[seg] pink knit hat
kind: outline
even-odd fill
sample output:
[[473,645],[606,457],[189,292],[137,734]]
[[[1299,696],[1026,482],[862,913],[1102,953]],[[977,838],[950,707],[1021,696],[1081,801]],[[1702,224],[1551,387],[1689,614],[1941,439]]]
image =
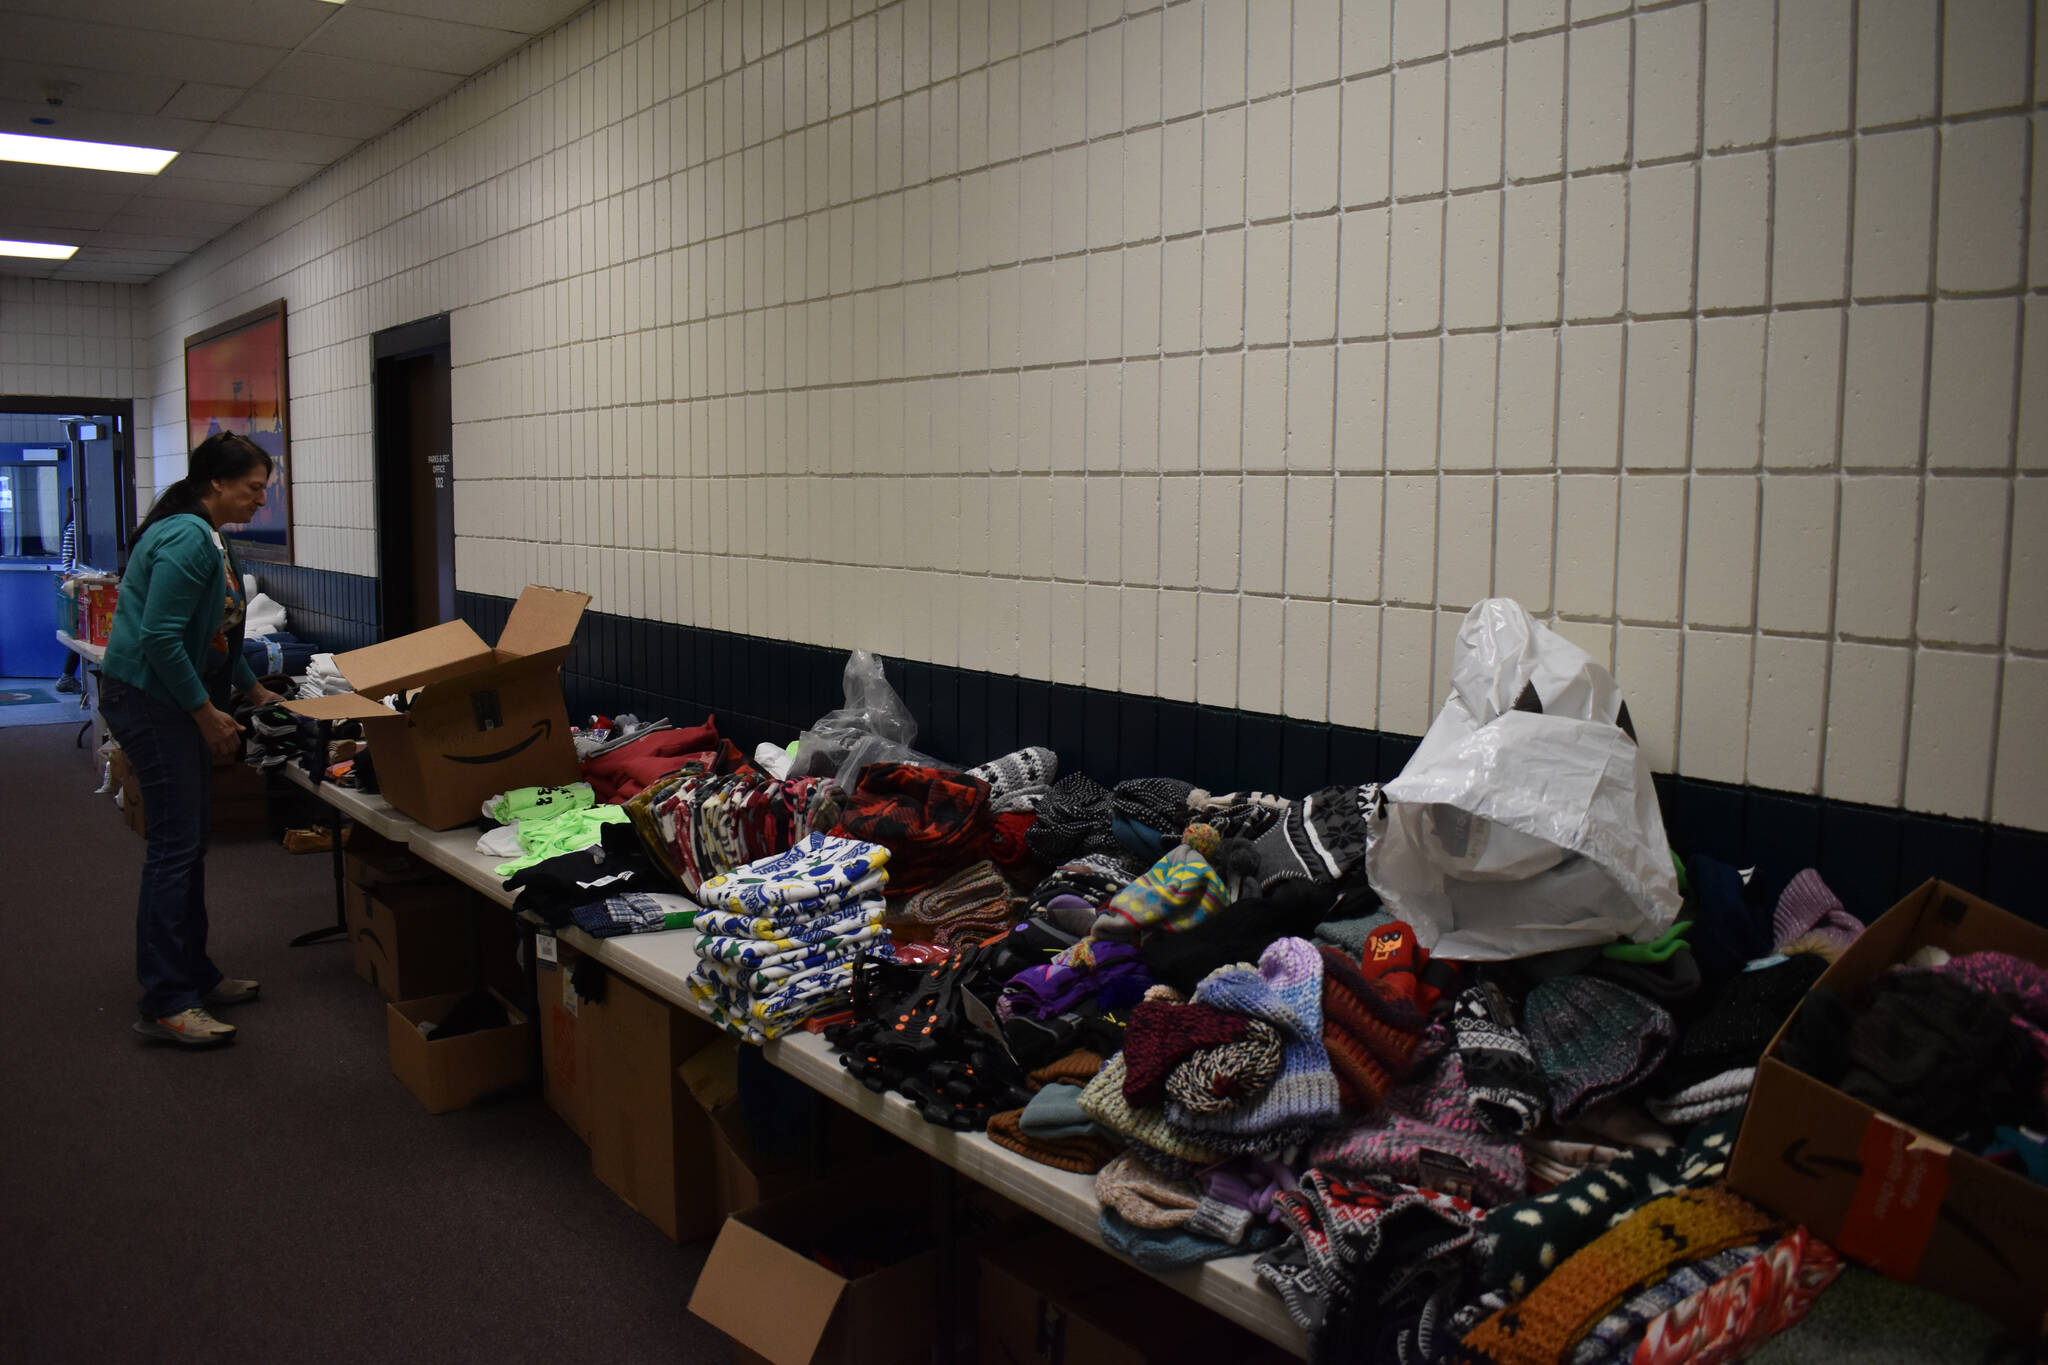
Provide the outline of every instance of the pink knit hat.
[[1847,911],[1816,870],[1809,867],[1795,876],[1780,895],[1773,918],[1773,938],[1775,947],[1781,951],[1796,940],[1810,936],[1831,944],[1839,950],[1845,948],[1862,933],[1864,925]]

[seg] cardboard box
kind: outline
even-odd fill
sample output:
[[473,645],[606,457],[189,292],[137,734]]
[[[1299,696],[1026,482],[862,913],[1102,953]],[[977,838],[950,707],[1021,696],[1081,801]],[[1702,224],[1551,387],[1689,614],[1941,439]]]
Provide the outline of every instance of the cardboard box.
[[786,1157],[778,1158],[763,1153],[750,1135],[739,1096],[738,1072],[740,1041],[723,1035],[695,1052],[678,1070],[679,1079],[709,1121],[712,1168],[716,1177],[720,1211],[727,1216],[788,1195],[803,1187],[811,1178],[807,1162]]
[[585,1034],[590,1080],[589,1137],[594,1175],[673,1240],[688,1241],[709,1236],[721,1221],[708,1118],[678,1079],[678,1067],[699,1049],[724,1035],[696,1015],[665,1002],[613,973],[607,977],[602,1001],[579,1000],[578,1031]]
[[[455,621],[334,657],[354,693],[289,702],[291,710],[315,719],[362,721],[381,792],[391,805],[431,829],[448,829],[475,819],[483,800],[515,787],[573,782],[580,775],[558,674],[590,596],[529,585],[518,599],[495,648],[487,647],[465,622]],[[396,694],[410,698],[402,711],[385,706],[379,699]]]
[[[1881,1113],[1777,1059],[1783,1028],[1762,1060],[1727,1179],[1731,1187],[1758,1204],[1806,1226],[1847,1255],[1888,1274],[1982,1306],[2027,1340],[2048,1324],[2048,1190]],[[1946,883],[1930,880],[1872,923],[1815,984],[1858,1003],[1880,973],[1926,944],[1938,945],[1953,954],[1994,949],[2048,965],[2048,932]]]
[[688,1304],[691,1311],[734,1339],[736,1360],[748,1351],[774,1365],[926,1365],[935,1343],[936,1299],[942,1277],[940,1253],[931,1249],[856,1278],[839,1275],[800,1249],[815,1231],[880,1208],[902,1207],[887,1181],[871,1187],[830,1181],[735,1215],[724,1222]]
[[[230,836],[266,830],[269,826],[269,789],[265,774],[238,761],[216,759],[212,771],[212,791],[209,811],[212,834]],[[119,806],[124,823],[139,836],[147,837],[147,815],[139,781],[124,753],[117,745],[108,756],[111,786],[120,793]]]
[[437,1114],[464,1108],[485,1096],[524,1084],[530,1077],[531,1023],[498,992],[491,993],[507,1011],[509,1024],[441,1040],[422,1036],[417,1026],[423,1021],[439,1020],[466,994],[455,992],[422,999],[388,1003],[386,1009],[388,1051],[391,1070],[421,1101],[429,1112]]
[[124,752],[116,746],[109,756],[109,786],[116,793],[117,804],[123,823],[139,836],[146,837],[147,826],[139,782]]
[[589,1055],[589,1031],[582,1026],[582,1004],[573,987],[572,972],[578,953],[547,930],[535,931],[536,1021],[540,1032],[543,1092],[547,1104],[586,1145],[591,1140],[591,1059]]
[[473,983],[471,892],[456,882],[445,880],[409,886],[364,887],[351,883],[344,886],[344,909],[356,974],[396,1002],[467,989]]
[[1031,1237],[981,1253],[977,1278],[977,1322],[980,1365],[1183,1365],[1187,1361],[1292,1362],[1293,1357],[1107,1254],[1064,1233],[1049,1229]]
[[439,879],[446,875],[418,856],[405,844],[389,839],[362,825],[352,825],[345,831],[344,848],[345,877],[349,882],[362,886],[415,883]]

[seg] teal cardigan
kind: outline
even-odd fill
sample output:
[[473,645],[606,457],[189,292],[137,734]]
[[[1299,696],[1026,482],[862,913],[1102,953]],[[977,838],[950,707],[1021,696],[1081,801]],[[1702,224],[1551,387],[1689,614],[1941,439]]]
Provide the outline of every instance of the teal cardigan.
[[[160,521],[140,539],[123,573],[102,672],[189,712],[213,700],[203,678],[210,650],[225,617],[226,569],[208,522],[197,514],[179,514]],[[243,689],[254,685],[256,679],[233,641],[233,683]]]

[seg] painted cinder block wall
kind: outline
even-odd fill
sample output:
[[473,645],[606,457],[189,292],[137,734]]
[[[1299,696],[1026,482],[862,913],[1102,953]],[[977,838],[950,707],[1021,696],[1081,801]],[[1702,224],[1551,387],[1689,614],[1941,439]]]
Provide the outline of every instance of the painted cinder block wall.
[[579,586],[622,615],[1402,734],[1420,733],[1445,689],[1452,632],[1473,600],[1511,594],[1618,670],[1656,767],[1698,778],[2048,830],[2048,374],[2038,16],[2025,0],[1475,0],[1036,0],[667,4],[606,0],[239,227],[146,290],[145,396],[155,400],[160,477],[178,472],[181,337],[281,294],[290,303],[298,554],[312,570],[373,573],[368,334],[443,309],[454,316],[460,588],[505,597],[530,580]]

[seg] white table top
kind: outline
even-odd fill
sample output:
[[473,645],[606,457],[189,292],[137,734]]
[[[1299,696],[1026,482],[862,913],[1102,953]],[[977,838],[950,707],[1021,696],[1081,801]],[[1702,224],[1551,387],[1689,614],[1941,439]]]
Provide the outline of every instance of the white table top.
[[[965,1175],[1093,1245],[1103,1247],[1093,1178],[1045,1166],[995,1144],[982,1133],[961,1133],[929,1124],[900,1094],[875,1095],[843,1068],[822,1035],[799,1031],[764,1045],[763,1056],[774,1066]],[[285,768],[289,779],[382,836],[405,843],[422,859],[501,904],[511,906],[515,900],[492,870],[498,860],[475,851],[475,830],[430,831],[395,810],[384,799],[324,783],[315,786],[295,764]],[[1214,1260],[1193,1269],[1154,1274],[1155,1278],[1294,1354],[1306,1356],[1306,1339],[1275,1294],[1256,1278],[1251,1255]],[[694,929],[595,939],[572,927],[558,932],[563,940],[667,1002],[703,1015],[685,983],[697,964]]]
[[66,632],[60,630],[55,632],[57,641],[67,649],[95,665],[102,664],[106,647],[79,640]]

